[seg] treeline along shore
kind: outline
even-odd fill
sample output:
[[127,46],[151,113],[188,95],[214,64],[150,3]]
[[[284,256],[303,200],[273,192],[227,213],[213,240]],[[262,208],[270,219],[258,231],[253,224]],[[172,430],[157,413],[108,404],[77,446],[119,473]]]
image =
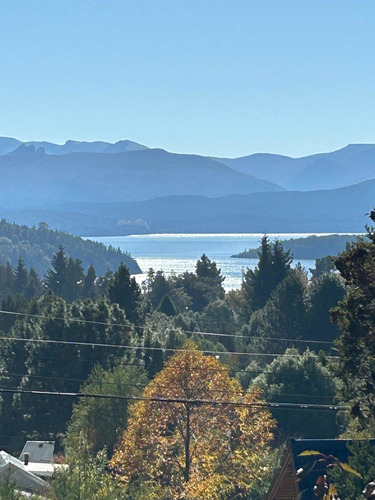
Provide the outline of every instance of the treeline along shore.
[[[307,237],[295,238],[280,241],[281,244],[285,251],[290,251],[294,258],[299,259],[319,259],[330,255],[334,256],[345,250],[348,243],[358,240],[362,235],[346,234],[334,234],[332,235],[324,235],[320,236],[316,235],[312,235]],[[258,258],[261,247],[258,247],[245,250],[232,256],[232,258]]]
[[127,253],[113,247],[72,235],[66,232],[50,229],[46,223],[42,222],[31,227],[8,222],[3,218],[0,222],[0,254],[2,263],[9,262],[12,266],[16,266],[19,258],[22,258],[26,266],[33,269],[43,277],[50,267],[52,257],[62,244],[68,255],[73,256],[80,259],[83,269],[87,271],[91,264],[99,274],[105,274],[108,270],[115,271],[123,261],[133,275],[141,272],[137,262]]

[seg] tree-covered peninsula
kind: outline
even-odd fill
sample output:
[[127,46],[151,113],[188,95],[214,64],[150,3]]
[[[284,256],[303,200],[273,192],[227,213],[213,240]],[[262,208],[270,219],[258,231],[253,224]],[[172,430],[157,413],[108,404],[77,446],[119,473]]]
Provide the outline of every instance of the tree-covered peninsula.
[[78,237],[65,232],[50,229],[46,223],[41,223],[37,226],[29,227],[8,222],[3,218],[0,222],[0,248],[1,262],[5,265],[8,261],[12,266],[16,266],[19,258],[22,258],[27,268],[32,268],[42,277],[50,267],[52,257],[59,247],[63,246],[67,254],[80,259],[83,267],[86,271],[91,264],[99,274],[104,275],[108,269],[115,271],[123,261],[133,275],[141,272],[137,263],[130,255],[112,247]]
[[[348,243],[358,240],[358,235],[348,234],[334,234],[321,236],[313,235],[306,237],[287,239],[280,242],[285,251],[289,251],[295,259],[320,259],[329,255],[336,255],[341,252],[344,251]],[[231,256],[234,258],[258,258],[261,247],[249,249]]]

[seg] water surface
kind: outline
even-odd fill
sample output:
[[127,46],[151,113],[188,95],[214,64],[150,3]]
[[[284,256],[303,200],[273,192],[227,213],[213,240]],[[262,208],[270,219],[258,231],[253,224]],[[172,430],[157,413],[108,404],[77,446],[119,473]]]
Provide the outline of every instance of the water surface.
[[[196,262],[204,253],[212,260],[216,262],[225,278],[224,285],[226,290],[236,289],[240,287],[243,274],[249,268],[255,268],[258,259],[241,259],[231,258],[231,255],[236,254],[246,249],[258,247],[263,234],[155,234],[105,237],[90,237],[90,239],[101,242],[107,245],[111,245],[129,253],[136,259],[144,274],[136,276],[139,283],[146,278],[146,274],[149,269],[162,270],[167,274],[174,273],[178,274],[188,271],[195,271]],[[312,233],[269,234],[270,241],[311,236]],[[315,265],[315,260],[300,260],[293,263],[300,262],[307,270]],[[324,235],[319,233],[313,233],[317,235]]]

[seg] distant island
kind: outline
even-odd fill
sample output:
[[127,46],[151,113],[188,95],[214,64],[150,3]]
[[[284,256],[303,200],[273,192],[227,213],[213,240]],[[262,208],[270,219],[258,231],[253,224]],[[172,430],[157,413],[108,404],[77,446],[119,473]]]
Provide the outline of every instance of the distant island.
[[[281,241],[284,250],[289,250],[295,259],[316,259],[325,257],[329,255],[334,256],[345,250],[347,244],[357,240],[361,235],[339,234],[335,234],[333,235],[318,236],[314,235],[306,237],[285,240]],[[262,249],[259,247],[257,248],[249,249],[231,256],[233,258],[258,258],[258,253]]]

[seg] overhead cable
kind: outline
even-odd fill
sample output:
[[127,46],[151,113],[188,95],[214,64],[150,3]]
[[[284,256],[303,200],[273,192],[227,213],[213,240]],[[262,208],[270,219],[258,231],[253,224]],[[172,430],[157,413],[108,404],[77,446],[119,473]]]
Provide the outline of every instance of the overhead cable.
[[[113,348],[125,350],[158,351],[178,353],[179,352],[194,352],[196,351],[178,348],[138,346],[116,344],[85,342],[45,339],[36,339],[13,337],[0,337],[0,340],[29,343],[41,343],[50,344],[69,345],[84,346],[108,348]],[[203,353],[218,356],[222,355],[237,356],[247,356],[270,357],[282,357],[293,358],[302,356],[298,353],[294,354],[276,353],[262,353],[230,351],[224,351],[202,350]],[[339,359],[339,356],[331,356],[327,355],[326,359]]]
[[[25,375],[9,373],[10,372],[2,373],[0,371],[0,377],[4,378],[19,377],[30,379],[51,380],[55,380],[63,382],[78,382],[90,384],[88,380],[59,377],[55,377],[32,375],[25,374]],[[269,395],[274,395],[286,397],[297,397],[318,398],[333,399],[335,396],[303,394],[275,393],[270,392]],[[130,383],[120,383],[108,381],[100,382],[101,387],[108,385],[113,385],[117,387],[137,387],[145,389],[150,384]],[[211,393],[236,394],[245,393],[247,392],[242,389],[238,391],[212,388],[206,388],[206,386],[203,391]],[[179,389],[179,386],[174,385],[156,384],[154,382],[153,387],[160,389]],[[91,383],[95,384],[95,380]]]
[[[180,330],[181,333],[192,335],[212,336],[239,339],[245,339],[270,340],[294,343],[301,343],[330,345],[334,345],[335,342],[311,339],[295,339],[289,338],[267,337],[254,336],[232,334],[217,332],[194,331],[190,330]],[[73,322],[111,327],[120,327],[128,329],[126,330],[139,329],[143,330],[147,329],[151,329],[153,327],[128,324],[101,322],[92,320],[87,320],[76,318],[69,318],[49,316],[25,313],[1,310],[0,309],[0,314],[4,314],[50,320],[56,321]],[[166,329],[173,331],[170,327]]]
[[321,410],[342,411],[349,410],[351,406],[343,405],[339,405],[292,403],[268,402],[261,401],[253,402],[240,402],[200,399],[169,398],[157,397],[127,396],[108,394],[96,394],[73,392],[39,391],[37,390],[10,389],[0,387],[0,393],[13,393],[52,396],[68,397],[89,398],[114,399],[122,400],[145,401],[163,403],[172,403],[198,405],[223,406],[248,407],[253,407],[275,409],[273,408],[288,409]]

